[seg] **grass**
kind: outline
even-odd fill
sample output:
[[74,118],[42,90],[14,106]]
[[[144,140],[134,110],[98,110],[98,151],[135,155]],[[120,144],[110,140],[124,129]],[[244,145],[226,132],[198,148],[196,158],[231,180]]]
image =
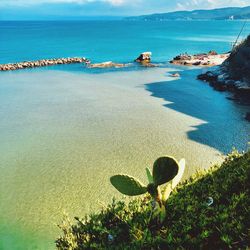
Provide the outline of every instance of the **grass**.
[[[135,200],[131,200],[127,205],[124,201],[114,201],[98,213],[89,215],[83,219],[75,218],[75,222],[71,223],[67,217],[60,226],[63,233],[56,241],[57,248],[61,250],[66,249],[78,250],[83,249],[246,249],[249,245],[249,210],[250,152],[241,155],[235,152],[228,156],[221,166],[215,166],[205,173],[200,173],[181,184],[177,188],[167,201],[166,205],[167,217],[163,224],[159,224],[156,220],[152,219],[151,212],[152,213],[150,196],[141,197]],[[207,204],[213,200],[213,204],[209,205]]]

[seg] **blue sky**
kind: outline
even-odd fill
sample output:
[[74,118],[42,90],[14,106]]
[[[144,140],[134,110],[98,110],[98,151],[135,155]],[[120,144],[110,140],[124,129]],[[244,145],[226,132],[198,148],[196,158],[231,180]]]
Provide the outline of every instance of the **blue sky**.
[[0,20],[9,19],[68,19],[77,18],[85,16],[126,16],[156,13],[180,10],[207,9],[233,6],[245,6],[250,5],[250,0],[0,0]]

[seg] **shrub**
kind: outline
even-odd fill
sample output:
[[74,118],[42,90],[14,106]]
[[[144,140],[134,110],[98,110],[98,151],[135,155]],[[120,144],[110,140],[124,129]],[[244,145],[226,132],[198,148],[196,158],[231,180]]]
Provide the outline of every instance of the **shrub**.
[[236,80],[244,80],[249,83],[249,87],[250,85],[250,34],[247,38],[234,48],[229,57],[225,62],[224,65],[227,69],[230,76],[232,78]]

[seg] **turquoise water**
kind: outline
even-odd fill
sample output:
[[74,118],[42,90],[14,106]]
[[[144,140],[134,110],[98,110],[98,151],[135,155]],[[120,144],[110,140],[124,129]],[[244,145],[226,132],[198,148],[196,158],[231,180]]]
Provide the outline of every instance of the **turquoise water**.
[[[229,152],[233,146],[242,150],[247,148],[247,143],[250,138],[250,124],[243,119],[249,107],[240,106],[226,98],[228,94],[215,91],[207,85],[195,79],[202,69],[177,67],[166,63],[172,57],[181,52],[197,53],[212,50],[220,52],[228,51],[243,22],[210,21],[198,22],[126,22],[118,21],[92,22],[0,22],[0,63],[47,58],[75,56],[85,56],[96,62],[106,61],[131,62],[141,51],[153,51],[153,61],[164,63],[162,67],[145,69],[137,67],[115,70],[97,70],[85,69],[81,64],[57,66],[0,73],[0,250],[54,249],[54,240],[60,232],[56,226],[60,221],[65,210],[71,216],[82,216],[88,212],[98,210],[102,204],[110,201],[112,196],[121,197],[109,184],[109,176],[118,172],[129,173],[145,181],[145,166],[151,166],[155,159],[163,154],[174,155],[177,159],[186,158],[187,164],[186,178],[200,168],[207,168],[211,163],[220,162],[223,158],[222,154]],[[172,79],[169,74],[176,71],[180,72],[182,78]],[[249,34],[250,29],[248,24],[243,35]]]
[[[186,52],[193,53],[209,51],[213,49],[219,52],[225,52],[231,49],[230,43],[235,40],[242,25],[241,21],[194,21],[190,22],[182,21],[150,22],[107,21],[85,21],[51,22],[22,22],[0,22],[0,63],[46,58],[76,56],[84,56],[99,62],[113,60],[111,61],[127,62],[133,60],[140,52],[152,50],[154,61],[166,61],[179,53]],[[250,33],[250,25],[247,25],[243,33],[243,37]]]

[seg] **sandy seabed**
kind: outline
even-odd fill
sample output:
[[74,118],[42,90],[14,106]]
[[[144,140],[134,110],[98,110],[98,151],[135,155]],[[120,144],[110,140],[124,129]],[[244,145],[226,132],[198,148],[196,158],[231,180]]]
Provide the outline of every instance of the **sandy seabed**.
[[13,72],[0,75],[0,98],[1,133],[0,156],[0,223],[0,238],[5,246],[12,243],[13,249],[33,249],[34,245],[41,249],[54,249],[53,241],[59,232],[56,225],[61,220],[64,210],[72,216],[82,216],[86,213],[100,208],[100,202],[106,203],[110,201],[113,196],[121,197],[109,184],[109,177],[116,173],[127,173],[146,181],[145,166],[151,166],[156,158],[163,155],[174,155],[177,159],[186,158],[187,166],[186,177],[195,172],[198,166],[204,168],[208,167],[211,162],[219,162],[223,158],[219,150],[188,138],[188,133],[208,122],[178,111],[171,108],[171,101],[154,97],[151,92],[147,90],[146,84],[156,83],[163,84],[174,84],[175,79],[167,77],[169,69],[163,68],[156,68],[136,71],[105,73],[101,74],[73,73],[49,70]]

